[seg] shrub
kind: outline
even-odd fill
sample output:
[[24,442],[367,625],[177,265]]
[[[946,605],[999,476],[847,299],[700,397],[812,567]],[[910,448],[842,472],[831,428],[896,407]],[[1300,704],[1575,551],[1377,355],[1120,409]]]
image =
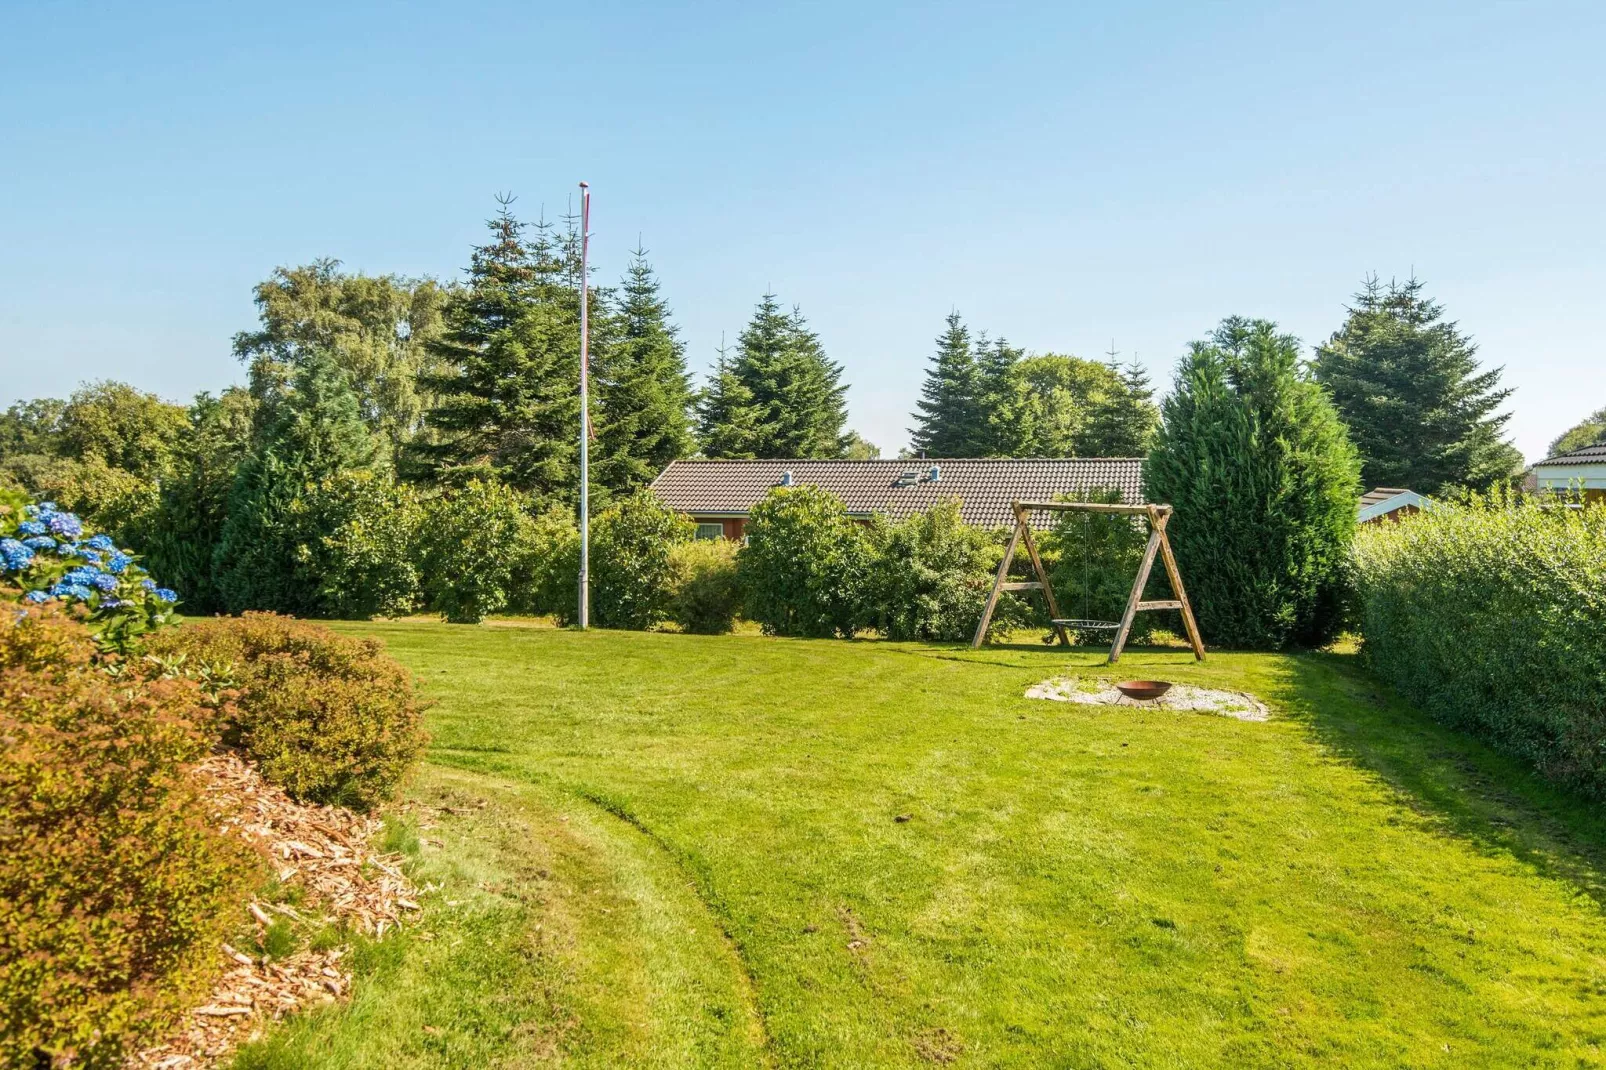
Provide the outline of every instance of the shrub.
[[946,499],[927,512],[878,529],[879,538],[870,586],[874,616],[885,637],[897,640],[963,641],[972,638],[984,607],[998,559],[987,533],[963,524],[958,499]]
[[151,639],[150,654],[170,658],[180,655],[230,681],[239,694],[234,709],[221,726],[222,741],[241,750],[257,763],[263,775],[297,799],[367,810],[390,795],[426,743],[421,709],[408,671],[384,653],[378,640],[342,636],[321,625],[266,613],[248,613],[240,617],[195,621]]
[[[673,591],[674,570],[670,557],[675,546],[691,539],[693,526],[662,505],[650,492],[639,492],[602,511],[592,522],[589,559],[592,624],[607,628],[646,630],[668,619]],[[577,577],[578,539],[565,544],[565,557],[557,569],[558,576]],[[562,622],[571,624],[577,613],[577,599],[570,599],[554,608]]]
[[205,990],[222,919],[254,872],[242,842],[219,835],[184,767],[210,749],[200,693],[192,680],[155,678],[147,663],[134,663],[116,677],[96,665],[96,648],[87,631],[56,605],[0,614],[0,859],[0,1066],[116,1067],[126,1043],[164,1024],[184,998]]
[[421,594],[414,549],[424,513],[413,489],[371,471],[353,470],[326,478],[307,491],[305,524],[308,530],[308,570],[316,581],[319,613],[338,618],[363,618],[402,615],[416,610]]
[[534,551],[533,530],[524,495],[500,482],[475,480],[426,503],[420,538],[423,584],[428,605],[451,623],[475,623],[508,607],[514,577]]
[[1163,422],[1156,445],[1143,466],[1147,500],[1172,503],[1177,510],[1167,530],[1206,643],[1278,650],[1293,644],[1317,645],[1335,634],[1342,621],[1344,568],[1356,523],[1360,462],[1326,393],[1299,368],[1298,342],[1268,322],[1228,319],[1208,342],[1195,342],[1163,407]]
[[77,515],[60,510],[51,502],[31,503],[19,492],[0,490],[0,600],[19,600],[35,605],[54,601],[81,607],[98,643],[104,648],[126,653],[138,645],[141,637],[171,621],[178,594],[160,586],[146,574],[131,551],[120,548],[108,535],[87,531]]
[[537,615],[556,615],[565,621],[577,612],[577,594],[578,530],[572,510],[555,505],[529,519],[520,541],[520,550],[512,565],[507,612]]
[[670,561],[673,574],[670,618],[686,632],[701,634],[723,634],[731,631],[742,604],[743,594],[737,567],[738,543],[723,539],[699,539],[677,544],[671,549]]
[[812,637],[850,637],[866,623],[872,552],[865,529],[849,518],[841,501],[822,488],[807,485],[774,489],[752,509],[746,529],[748,541],[738,555],[738,570],[747,598],[747,617],[759,623],[767,634]]
[[1443,506],[1396,523],[1366,526],[1355,547],[1358,613],[1366,660],[1375,672],[1440,720],[1477,735],[1536,766],[1543,774],[1606,799],[1606,516],[1606,505],[1597,503],[1586,509],[1548,508],[1499,496],[1460,506]]

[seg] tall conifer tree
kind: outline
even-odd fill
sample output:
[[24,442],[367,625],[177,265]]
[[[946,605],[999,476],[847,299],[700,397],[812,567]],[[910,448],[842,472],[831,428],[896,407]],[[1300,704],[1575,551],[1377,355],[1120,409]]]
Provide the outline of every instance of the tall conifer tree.
[[936,351],[930,362],[914,416],[918,426],[911,428],[911,449],[924,456],[944,458],[975,456],[978,451],[979,433],[978,368],[970,334],[956,310],[947,317],[945,330],[936,340]]
[[1077,452],[1079,456],[1130,457],[1146,456],[1153,443],[1159,422],[1159,410],[1152,400],[1154,392],[1145,369],[1135,357],[1124,366],[1118,364],[1113,351],[1108,366],[1116,378],[1116,385],[1095,400],[1087,424],[1079,438]]
[[1366,281],[1342,328],[1317,350],[1313,366],[1316,378],[1330,392],[1359,449],[1367,486],[1407,487],[1430,495],[1458,485],[1481,489],[1512,476],[1521,465],[1522,457],[1502,435],[1509,415],[1496,412],[1512,391],[1499,385],[1501,368],[1479,371],[1475,344],[1451,322],[1442,320],[1443,307],[1422,295],[1423,284],[1417,279],[1384,287],[1374,275]]
[[668,317],[668,309],[661,296],[657,278],[645,258],[645,250],[637,248],[622,286],[610,343],[597,366],[597,386],[601,409],[593,477],[615,493],[626,494],[650,482],[672,460],[690,455],[694,448],[689,414],[692,398],[685,362],[684,347]]
[[461,483],[474,477],[494,477],[550,500],[572,501],[577,497],[578,379],[578,318],[577,273],[568,239],[554,241],[546,224],[537,224],[534,242],[525,241],[526,227],[510,213],[511,198],[500,198],[501,210],[488,224],[493,239],[473,252],[466,288],[448,305],[443,332],[428,345],[441,370],[421,380],[437,399],[425,418],[435,440],[409,444],[416,471],[426,478]]
[[733,361],[722,339],[714,371],[707,384],[699,393],[696,404],[698,421],[697,435],[702,456],[715,459],[753,459],[758,413],[751,393],[736,374]]
[[978,416],[974,455],[985,457],[1020,457],[1035,438],[1031,409],[1015,371],[1025,353],[1020,348],[1012,346],[1002,337],[989,341],[984,334],[979,338],[976,346],[978,375]]
[[815,333],[809,330],[799,308],[785,314],[772,293],[764,295],[751,321],[738,338],[738,354],[731,371],[750,395],[756,418],[749,450],[754,457],[831,458],[842,456],[847,445],[845,393],[840,366],[829,360]]

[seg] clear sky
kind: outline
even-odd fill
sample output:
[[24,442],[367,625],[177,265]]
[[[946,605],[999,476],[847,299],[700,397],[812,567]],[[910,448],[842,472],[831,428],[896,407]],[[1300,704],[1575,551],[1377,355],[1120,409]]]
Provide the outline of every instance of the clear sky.
[[1515,388],[1511,432],[1530,461],[1561,431],[1606,401],[1606,3],[1564,2],[859,4],[467,3],[84,4],[0,0],[0,405],[112,376],[177,399],[241,379],[228,341],[255,320],[249,288],[275,267],[332,255],[358,271],[448,276],[461,270],[499,191],[516,192],[521,212],[559,214],[579,178],[591,181],[601,278],[615,279],[638,235],[650,250],[699,374],[767,287],[802,307],[850,382],[851,423],[890,455],[902,444],[931,344],[949,310],[1035,351],[1138,354],[1164,386],[1183,347],[1229,313],[1270,317],[1311,344],[1329,335],[1364,274],[1419,275]]

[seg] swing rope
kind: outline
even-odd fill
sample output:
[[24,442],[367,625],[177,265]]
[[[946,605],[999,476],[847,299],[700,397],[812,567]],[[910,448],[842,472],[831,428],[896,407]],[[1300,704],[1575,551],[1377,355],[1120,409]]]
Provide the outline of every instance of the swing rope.
[[1120,626],[1119,622],[1114,622],[1091,619],[1092,603],[1091,578],[1092,574],[1091,553],[1091,514],[1083,513],[1084,531],[1083,538],[1084,560],[1082,574],[1083,589],[1082,594],[1084,617],[1071,619],[1053,619],[1052,624],[1075,631],[1117,630]]

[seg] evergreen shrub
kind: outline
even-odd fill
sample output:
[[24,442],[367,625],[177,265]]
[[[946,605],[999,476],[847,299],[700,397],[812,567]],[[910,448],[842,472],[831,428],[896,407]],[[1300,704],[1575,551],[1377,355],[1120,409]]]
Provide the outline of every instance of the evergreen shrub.
[[389,797],[428,741],[422,723],[423,705],[415,695],[411,675],[372,639],[343,636],[317,624],[268,613],[247,613],[240,617],[194,621],[151,638],[148,651],[155,658],[183,657],[187,664],[206,670],[212,678],[228,681],[238,695],[219,727],[223,743],[237,748],[257,764],[264,777],[300,800],[366,810]]
[[538,582],[532,575],[530,559],[538,553],[536,530],[528,511],[529,501],[523,494],[495,480],[475,480],[426,502],[418,541],[424,593],[428,606],[452,623],[477,623],[486,616],[509,608],[516,578],[523,575],[527,582]]
[[851,636],[865,626],[871,613],[870,584],[874,553],[866,528],[849,518],[841,501],[821,488],[805,485],[774,489],[752,509],[746,528],[747,543],[738,554],[738,570],[746,596],[746,617],[760,624],[766,634],[807,637]]
[[1163,421],[1154,449],[1145,461],[1143,476],[1146,500],[1176,506],[1167,531],[1206,644],[1256,649],[1282,649],[1292,645],[1316,646],[1332,638],[1342,624],[1349,550],[1355,534],[1360,461],[1327,394],[1300,366],[1298,342],[1268,322],[1228,319],[1207,342],[1194,342],[1163,405]]
[[1582,508],[1547,508],[1502,494],[1463,505],[1445,505],[1396,523],[1365,526],[1355,546],[1358,617],[1365,657],[1372,670],[1441,721],[1471,733],[1531,763],[1546,776],[1606,799],[1606,503]]
[[47,605],[0,613],[0,861],[0,1067],[118,1067],[129,1044],[165,1025],[185,1000],[207,990],[225,915],[257,872],[244,842],[220,835],[185,767],[210,750],[209,713],[195,681],[163,677],[148,661],[112,662],[121,672],[107,672],[89,632],[60,605]]
[[310,487],[307,495],[308,571],[317,584],[320,614],[345,619],[406,615],[416,609],[422,594],[414,548],[423,520],[423,509],[413,488],[366,469],[337,473]]
[[[592,520],[589,553],[591,620],[597,627],[646,630],[669,619],[674,592],[675,568],[671,557],[675,547],[692,539],[693,525],[666,508],[649,492],[643,490],[606,508]],[[564,560],[555,570],[554,580],[577,577],[578,540],[566,544]],[[554,607],[561,623],[572,623],[577,611],[577,599],[572,598]]]
[[724,539],[698,539],[674,545],[669,556],[673,574],[670,618],[686,632],[701,634],[723,634],[731,631],[742,606],[743,592],[737,566],[739,543]]

